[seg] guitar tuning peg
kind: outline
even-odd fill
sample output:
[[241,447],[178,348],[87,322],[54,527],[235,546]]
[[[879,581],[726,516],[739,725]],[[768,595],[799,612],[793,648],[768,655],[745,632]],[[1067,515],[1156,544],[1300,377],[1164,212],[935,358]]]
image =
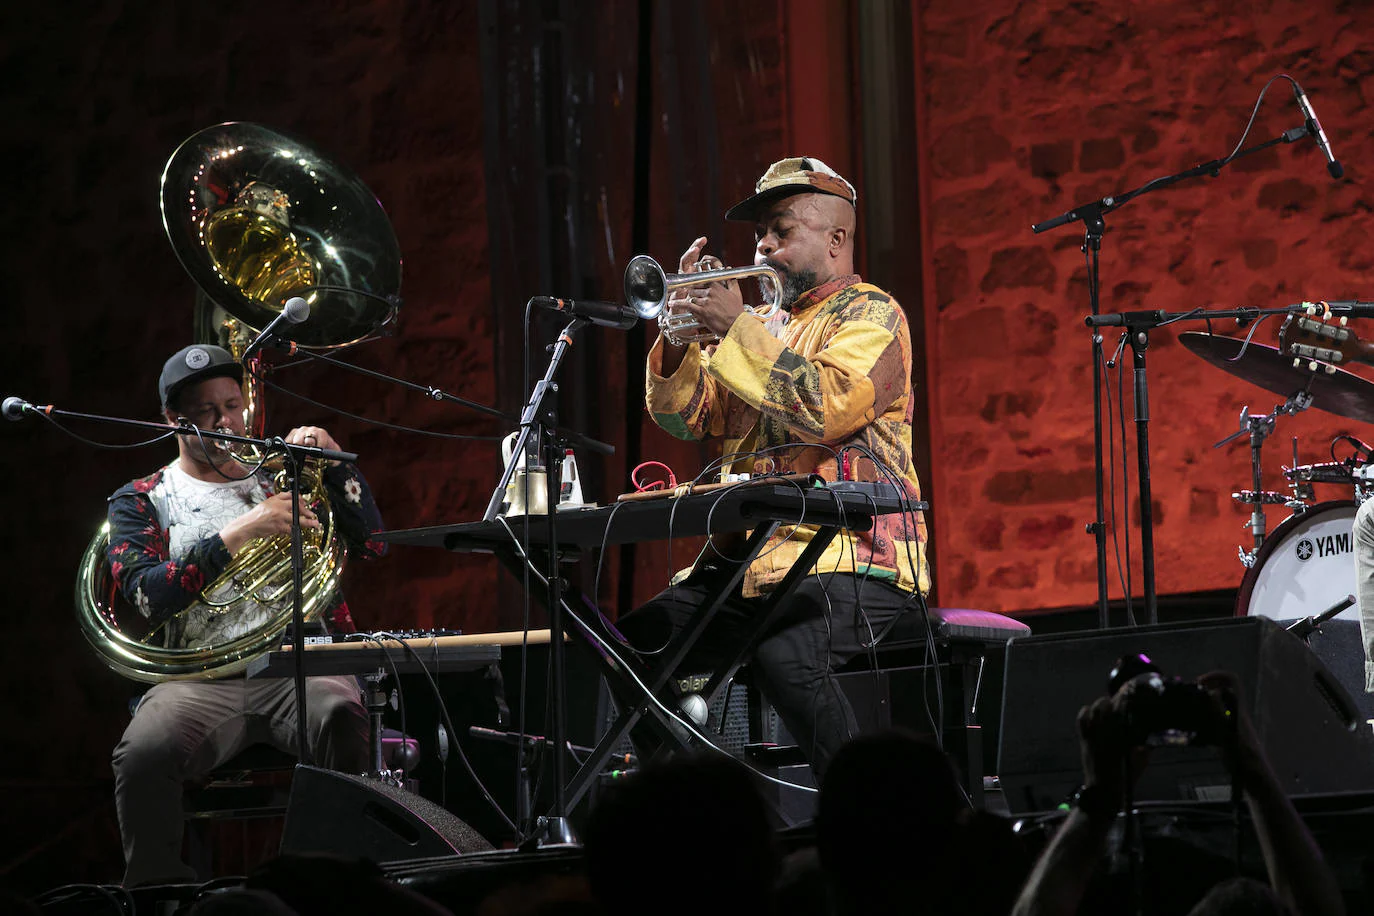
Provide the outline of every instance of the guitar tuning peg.
[[1325,370],[1326,374],[1330,375],[1334,375],[1336,371],[1336,366],[1332,364],[1325,364]]
[[1318,362],[1315,360],[1311,360],[1308,365],[1308,369],[1313,372],[1317,371],[1318,367]]
[[1309,316],[1315,315],[1317,307],[1314,303],[1303,303],[1305,313]]
[[1301,367],[1301,362],[1302,362],[1300,358],[1293,358],[1293,368],[1297,369]]
[[1340,317],[1339,322],[1340,326],[1344,327],[1348,326],[1349,320],[1348,316],[1344,315]]

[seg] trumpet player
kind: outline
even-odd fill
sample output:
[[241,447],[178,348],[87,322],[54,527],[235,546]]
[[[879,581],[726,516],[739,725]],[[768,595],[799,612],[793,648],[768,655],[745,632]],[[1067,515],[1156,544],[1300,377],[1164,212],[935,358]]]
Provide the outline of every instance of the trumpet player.
[[[675,290],[666,307],[691,313],[719,341],[681,346],[661,335],[652,348],[647,363],[646,404],[654,423],[679,439],[720,439],[724,454],[743,456],[722,470],[752,473],[810,473],[837,480],[852,457],[866,479],[892,482],[914,501],[921,494],[912,459],[912,353],[906,316],[891,295],[857,277],[853,264],[857,197],[854,186],[818,159],[801,157],[774,162],[757,182],[755,194],[727,211],[727,219],[751,222],[755,230],[755,263],[771,266],[780,277],[779,310],[765,322],[746,312],[737,282],[729,280]],[[841,532],[790,598],[785,618],[760,644],[751,662],[756,682],[801,746],[818,780],[839,746],[856,730],[854,713],[829,673],[858,653],[930,587],[923,516],[915,512],[877,517],[872,532]],[[663,645],[730,571],[729,558],[705,553],[693,568],[676,576],[672,587],[621,619],[620,628],[641,651]],[[804,526],[769,541],[747,570],[741,585],[715,618],[698,646],[735,646],[760,603],[799,558],[814,530]],[[681,257],[681,272],[696,271],[707,241],[698,237]],[[708,650],[686,661],[691,670],[709,670],[715,653]]]
[[[272,613],[252,601],[233,613],[183,613],[248,543],[291,531],[291,494],[274,492],[266,475],[254,474],[211,440],[180,435],[178,457],[155,473],[123,486],[110,497],[108,558],[115,583],[151,624],[162,626],[168,646],[216,645],[259,627]],[[296,706],[291,679],[170,680],[154,685],[142,698],[113,755],[116,802],[126,864],[125,885],[191,880],[196,875],[181,859],[183,782],[204,775],[252,743],[268,743],[287,751],[296,751]],[[241,366],[221,347],[193,344],[166,360],[158,384],[166,422],[241,435],[245,433]],[[307,728],[317,761],[327,767],[359,774],[367,769],[369,725],[356,680],[350,676],[307,678]],[[323,471],[336,527],[352,554],[379,555],[382,545],[367,540],[382,524],[367,484],[354,467],[339,464]],[[288,443],[337,449],[337,442],[322,428],[310,426],[293,429],[285,438]],[[331,630],[354,631],[347,607],[336,594],[324,615]],[[300,506],[303,527],[321,527],[314,507]]]

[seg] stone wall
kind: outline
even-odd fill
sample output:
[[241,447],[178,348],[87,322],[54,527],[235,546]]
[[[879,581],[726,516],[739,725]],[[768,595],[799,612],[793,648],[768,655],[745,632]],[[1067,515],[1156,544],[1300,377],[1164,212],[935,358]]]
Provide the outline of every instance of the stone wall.
[[[1371,197],[1363,162],[1373,129],[1367,99],[1374,56],[1366,49],[1374,23],[1361,3],[1236,2],[1087,4],[1065,2],[965,3],[932,0],[921,5],[921,44],[928,115],[929,201],[935,299],[926,315],[933,348],[927,379],[934,405],[935,522],[940,602],[1015,611],[1093,602],[1097,593],[1093,543],[1083,528],[1093,517],[1092,358],[1083,318],[1089,310],[1081,223],[1034,236],[1029,226],[1087,202],[1228,154],[1240,139],[1256,97],[1268,77],[1285,71],[1303,83],[1347,172],[1344,181],[1332,182],[1311,139],[1238,161],[1216,178],[1195,179],[1151,194],[1108,216],[1101,257],[1102,311],[1281,305],[1303,300],[1369,297]],[[1236,545],[1250,545],[1246,511],[1229,494],[1251,485],[1246,441],[1213,450],[1212,444],[1236,430],[1242,406],[1262,414],[1284,399],[1209,366],[1177,344],[1182,324],[1154,332],[1148,352],[1152,473],[1159,592],[1234,588],[1242,577]],[[1282,421],[1265,451],[1265,486],[1279,490],[1297,436],[1300,463],[1329,461],[1328,446],[1338,432],[1374,437],[1367,425],[1314,410]],[[1246,142],[1267,140],[1303,123],[1287,83],[1272,85]],[[1130,484],[1123,488],[1117,447],[1117,494],[1130,493],[1131,534],[1137,533],[1135,431],[1127,429]],[[1278,325],[1261,325],[1255,340],[1273,344]],[[1318,496],[1350,499],[1350,491],[1328,486]],[[1125,397],[1132,426],[1129,350]],[[1104,340],[1109,356],[1120,336],[1109,329]],[[1270,529],[1287,514],[1271,507]],[[1121,592],[1113,559],[1112,595]]]

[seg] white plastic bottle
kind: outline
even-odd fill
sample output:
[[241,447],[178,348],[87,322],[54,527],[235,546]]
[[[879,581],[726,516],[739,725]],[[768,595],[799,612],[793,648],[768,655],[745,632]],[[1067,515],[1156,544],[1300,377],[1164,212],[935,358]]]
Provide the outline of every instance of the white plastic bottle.
[[574,453],[572,449],[566,449],[561,472],[559,508],[576,508],[584,505],[584,499],[581,484]]

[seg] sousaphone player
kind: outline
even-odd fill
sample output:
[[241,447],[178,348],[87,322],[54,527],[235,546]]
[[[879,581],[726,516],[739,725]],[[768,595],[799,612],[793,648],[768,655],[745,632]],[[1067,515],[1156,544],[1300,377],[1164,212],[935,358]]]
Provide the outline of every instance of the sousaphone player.
[[[250,599],[224,612],[202,601],[202,593],[240,553],[262,539],[291,532],[291,496],[210,440],[180,435],[178,458],[152,474],[123,486],[110,498],[108,560],[115,583],[171,647],[219,645],[260,626],[273,611]],[[248,679],[242,676],[215,680],[177,679],[157,683],[143,696],[113,755],[116,801],[126,863],[125,885],[193,879],[195,874],[181,859],[183,782],[203,775],[255,742],[296,752],[296,706],[292,679]],[[195,344],[178,351],[164,364],[158,386],[167,422],[245,435],[242,368],[224,348]],[[353,676],[307,678],[307,731],[316,763],[338,770],[360,774],[368,768],[369,721]],[[379,556],[384,546],[368,539],[382,524],[367,483],[354,466],[332,463],[320,474],[329,505],[301,505],[301,526],[318,531],[324,512],[351,556]],[[355,629],[342,597],[325,595],[321,627],[349,632]],[[339,449],[331,434],[316,426],[294,428],[284,439],[291,444]]]

